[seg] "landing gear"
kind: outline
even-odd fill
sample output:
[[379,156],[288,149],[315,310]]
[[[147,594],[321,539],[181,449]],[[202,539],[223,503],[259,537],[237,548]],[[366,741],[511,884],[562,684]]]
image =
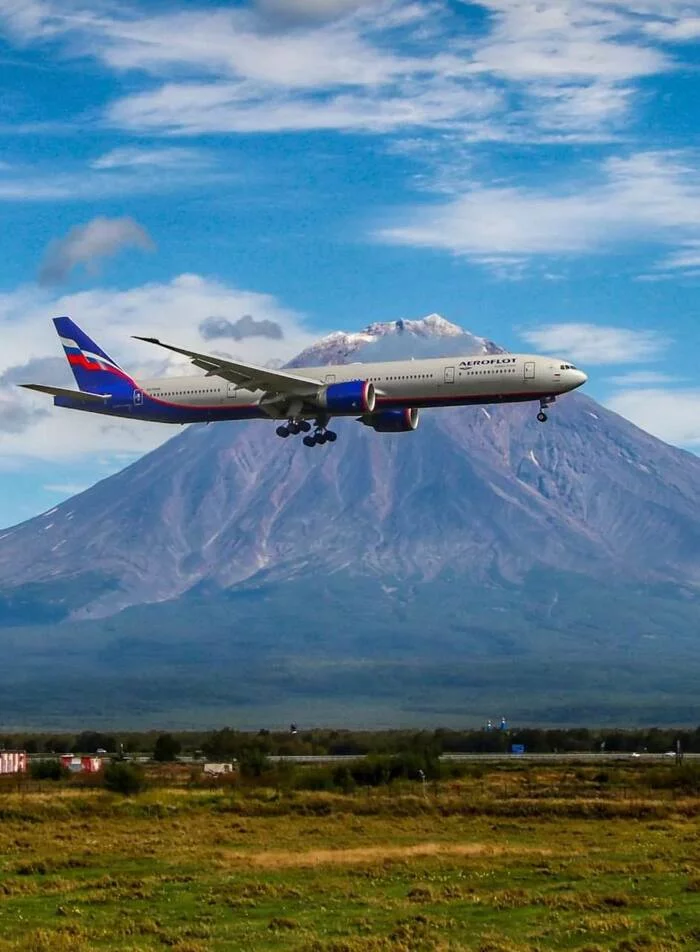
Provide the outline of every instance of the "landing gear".
[[548,416],[545,411],[547,407],[548,407],[555,402],[555,396],[545,397],[540,400],[540,410],[537,415],[537,419],[540,423],[544,423],[548,420]]
[[304,437],[303,442],[305,446],[310,447],[317,445],[322,445],[328,442],[334,442],[337,438],[337,434],[333,431],[317,427],[313,434]]
[[301,432],[308,433],[311,428],[311,424],[305,420],[300,420],[290,419],[287,423],[281,425],[276,428],[276,433],[279,437],[286,438],[291,435],[297,435]]
[[307,434],[302,441],[305,446],[310,447],[336,441],[338,435],[333,431],[326,429],[330,418],[325,414],[316,418],[314,432],[311,433],[312,426],[309,420],[290,418],[287,423],[277,427],[276,432],[279,437],[284,438],[301,433]]

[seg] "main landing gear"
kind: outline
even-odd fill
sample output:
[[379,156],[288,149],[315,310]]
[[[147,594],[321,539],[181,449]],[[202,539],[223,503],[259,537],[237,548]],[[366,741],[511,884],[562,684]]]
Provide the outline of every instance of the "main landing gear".
[[291,435],[296,435],[301,432],[308,433],[311,428],[311,424],[305,420],[289,420],[286,425],[281,425],[276,428],[277,435],[282,438],[286,438]]
[[303,442],[305,446],[310,447],[317,445],[322,445],[328,442],[334,442],[337,438],[337,434],[333,431],[324,428],[318,427],[314,430],[314,433],[303,438]]
[[328,418],[318,418],[315,422],[315,427],[313,433],[310,432],[312,428],[310,423],[306,420],[297,420],[291,419],[285,424],[281,425],[276,428],[277,435],[282,438],[286,438],[291,435],[296,435],[302,432],[306,434],[303,439],[304,446],[310,447],[336,441],[337,435],[334,431],[327,429]]
[[555,402],[555,397],[545,397],[540,400],[540,410],[537,415],[537,419],[540,423],[544,423],[548,420],[548,416],[546,412],[545,413],[546,408]]

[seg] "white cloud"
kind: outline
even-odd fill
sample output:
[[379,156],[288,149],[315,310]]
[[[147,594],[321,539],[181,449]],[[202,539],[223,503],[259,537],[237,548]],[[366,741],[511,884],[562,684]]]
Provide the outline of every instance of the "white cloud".
[[158,150],[116,149],[94,160],[91,165],[56,169],[55,164],[0,167],[0,202],[80,201],[85,202],[110,198],[127,194],[156,194],[175,189],[200,188],[232,180],[232,173],[217,168],[213,160],[209,161],[205,154],[196,150],[163,148]]
[[479,258],[490,258],[494,256],[555,255],[607,251],[613,244],[630,246],[642,242],[673,243],[687,241],[695,234],[700,234],[700,172],[693,157],[674,153],[639,153],[626,158],[609,159],[601,166],[598,182],[551,183],[547,190],[510,187],[491,188],[475,186],[447,203],[413,208],[404,215],[404,222],[381,229],[377,235],[387,242],[442,249]]
[[437,125],[486,115],[497,101],[497,93],[477,88],[468,89],[452,83],[433,84],[427,82],[392,93],[386,91],[376,92],[332,94],[326,97],[275,95],[229,83],[167,84],[152,92],[140,93],[117,101],[108,109],[108,119],[113,125],[131,130],[192,135],[223,132],[271,132],[311,130],[331,130],[388,132],[403,128]]
[[92,51],[117,70],[139,70],[159,76],[177,69],[197,70],[203,75],[216,76],[285,88],[308,89],[324,86],[372,86],[414,71],[419,63],[371,42],[365,35],[360,23],[343,21],[319,25],[313,24],[298,30],[271,30],[249,10],[242,8],[219,8],[123,18],[104,18],[88,23]]
[[700,16],[691,15],[669,20],[660,20],[652,22],[646,25],[646,30],[650,36],[669,42],[690,42],[700,37]]
[[83,492],[89,488],[89,485],[76,483],[67,483],[63,484],[47,484],[42,487],[45,491],[63,496],[69,497]]
[[256,7],[265,15],[276,17],[280,17],[284,20],[329,20],[334,19],[368,6],[375,0],[255,0]]
[[[26,42],[62,39],[69,53],[96,57],[116,72],[139,71],[159,83],[114,101],[107,110],[110,120],[128,128],[187,133],[331,128],[382,133],[406,126],[463,123],[487,104],[501,123],[493,127],[506,137],[557,134],[570,141],[610,135],[623,125],[635,97],[637,80],[676,66],[650,28],[655,23],[668,30],[688,15],[680,10],[666,11],[660,4],[644,16],[615,0],[483,0],[462,13],[446,0],[256,0],[252,6],[190,8],[164,12],[120,6],[109,0],[89,7],[72,0],[28,4],[31,10],[18,17],[10,0],[0,0],[0,14]],[[416,100],[433,87],[430,108]],[[177,105],[185,107],[182,123],[178,123]],[[439,107],[436,98],[452,100]]]
[[552,353],[579,361],[583,364],[621,364],[653,359],[659,356],[670,342],[655,331],[641,331],[624,328],[572,322],[552,324],[523,331],[520,336],[529,344],[546,353]]
[[[154,364],[159,374],[199,373],[188,362],[135,339],[131,335],[153,336],[207,353],[212,348],[199,334],[198,326],[213,314],[235,319],[251,314],[257,321],[274,321],[285,333],[281,341],[254,337],[235,342],[235,356],[261,365],[273,358],[288,360],[318,337],[306,329],[300,315],[284,307],[270,295],[235,288],[194,275],[183,275],[166,284],[150,284],[121,291],[98,289],[58,297],[36,287],[27,287],[0,296],[0,395],[16,432],[0,432],[0,464],[5,469],[25,460],[90,461],[91,467],[100,453],[111,469],[122,468],[124,457],[144,453],[173,436],[178,429],[164,425],[101,418],[87,413],[53,408],[50,399],[18,389],[8,381],[16,381],[18,367],[30,364],[40,376],[41,361],[63,356],[50,318],[67,313],[116,360],[139,379],[154,376]],[[51,379],[53,384],[76,387],[65,360],[63,379]],[[35,377],[24,382],[45,382]]]
[[571,79],[576,77],[618,81],[659,72],[668,66],[665,55],[641,42],[632,42],[633,22],[625,14],[624,5],[594,0],[541,0],[537,3],[527,0],[482,0],[481,5],[492,12],[492,28],[479,47],[476,58],[481,67],[515,80],[547,79],[560,77]]
[[684,242],[680,248],[667,256],[660,262],[659,267],[665,270],[692,269],[696,269],[700,268],[700,239],[696,240]]
[[42,284],[54,284],[63,282],[77,266],[82,265],[94,274],[98,262],[107,257],[112,257],[126,248],[133,247],[148,251],[154,250],[154,244],[145,229],[133,219],[128,217],[111,219],[103,217],[97,217],[83,225],[74,227],[66,236],[51,243],[40,268],[39,279]]
[[690,447],[700,447],[700,389],[673,389],[644,388],[633,390],[627,390],[613,396],[606,401],[607,407],[625,417],[646,431],[672,444]]
[[156,148],[118,147],[100,156],[90,164],[93,169],[155,168],[160,170],[170,168],[180,169],[184,167],[195,168],[209,164],[209,159],[202,150],[186,148],[168,147]]
[[678,383],[678,378],[665,373],[641,370],[642,371],[634,371],[609,378],[608,382],[619,387],[632,387],[651,386]]

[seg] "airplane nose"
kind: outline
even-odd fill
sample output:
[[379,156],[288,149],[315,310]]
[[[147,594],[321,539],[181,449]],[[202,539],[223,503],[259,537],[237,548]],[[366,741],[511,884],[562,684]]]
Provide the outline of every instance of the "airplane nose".
[[588,379],[588,375],[580,370],[575,370],[576,384],[577,387],[582,385],[586,383]]

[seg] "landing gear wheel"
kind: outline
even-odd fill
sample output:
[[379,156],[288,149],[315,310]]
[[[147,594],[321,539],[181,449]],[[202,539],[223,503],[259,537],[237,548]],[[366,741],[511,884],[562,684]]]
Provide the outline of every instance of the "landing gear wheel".
[[287,438],[290,434],[290,430],[286,426],[282,425],[276,428],[276,433],[279,437],[283,438]]
[[294,422],[290,422],[288,425],[288,429],[291,435],[296,435],[300,432],[300,428],[298,424]]
[[317,432],[314,437],[316,444],[322,445],[326,443],[328,438],[326,432]]
[[537,415],[537,420],[542,423],[546,422],[548,418],[546,413],[542,411],[540,411]]
[[301,432],[308,433],[311,429],[311,425],[307,420],[302,420],[297,424]]
[[312,447],[316,445],[317,439],[313,436],[310,435],[303,438],[303,444],[308,447]]
[[337,433],[328,429],[325,434],[326,441],[331,442],[335,442],[337,438]]

